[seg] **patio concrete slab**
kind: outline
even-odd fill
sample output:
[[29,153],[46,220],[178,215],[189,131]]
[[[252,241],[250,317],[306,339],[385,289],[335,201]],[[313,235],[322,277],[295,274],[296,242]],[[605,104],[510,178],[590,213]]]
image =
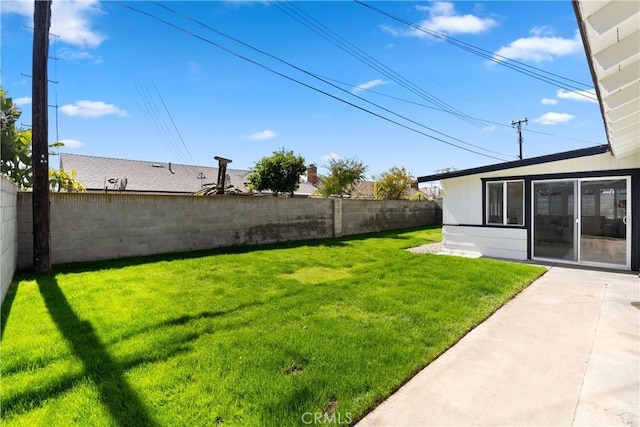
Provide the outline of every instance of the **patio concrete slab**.
[[552,266],[548,272],[417,375],[358,423],[358,427],[383,426],[471,425],[475,426],[500,425],[555,426],[580,425],[599,425],[640,426],[640,282],[637,273],[604,271]]

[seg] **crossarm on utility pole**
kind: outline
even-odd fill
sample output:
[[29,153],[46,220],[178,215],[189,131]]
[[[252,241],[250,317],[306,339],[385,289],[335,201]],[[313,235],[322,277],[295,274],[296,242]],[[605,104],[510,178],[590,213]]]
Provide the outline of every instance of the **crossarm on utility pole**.
[[523,120],[513,121],[511,123],[512,126],[516,126],[517,128],[518,133],[519,151],[519,159],[521,160],[523,159],[522,146],[523,141],[522,136],[521,125],[524,124],[522,123],[527,124],[529,119],[525,118]]

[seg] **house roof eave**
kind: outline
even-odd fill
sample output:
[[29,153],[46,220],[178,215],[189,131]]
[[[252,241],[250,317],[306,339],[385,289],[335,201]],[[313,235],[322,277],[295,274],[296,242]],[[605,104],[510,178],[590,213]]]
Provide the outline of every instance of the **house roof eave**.
[[521,167],[577,158],[595,155],[610,152],[610,147],[606,144],[597,146],[547,155],[531,158],[484,166],[468,169],[418,177],[418,183],[429,182],[472,175],[516,168]]

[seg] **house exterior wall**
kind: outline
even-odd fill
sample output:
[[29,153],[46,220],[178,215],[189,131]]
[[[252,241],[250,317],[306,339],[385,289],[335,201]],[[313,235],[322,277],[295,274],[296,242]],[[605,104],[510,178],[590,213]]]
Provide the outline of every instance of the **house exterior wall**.
[[442,180],[441,184],[446,196],[443,202],[443,225],[482,225],[483,203],[482,197],[483,191],[481,178],[519,177],[562,173],[569,172],[580,172],[608,170],[631,169],[640,167],[640,154],[618,159],[614,157],[609,153],[602,154],[517,168]]
[[491,257],[521,260],[527,260],[527,229],[490,228],[448,225],[443,225],[442,236],[443,249],[448,252],[470,256],[487,256]]
[[13,278],[16,269],[18,248],[17,241],[18,220],[17,209],[17,187],[4,176],[0,176],[0,233],[1,237],[0,244],[1,248],[0,257],[0,305],[3,302]]
[[[483,190],[484,181],[494,179],[525,179],[525,206],[530,198],[530,179],[553,179],[564,174],[582,174],[586,177],[607,171],[611,171],[610,175],[615,176],[617,171],[631,171],[637,177],[640,171],[640,153],[619,159],[609,153],[564,160],[452,178],[442,180],[441,183],[446,195],[443,202],[443,250],[475,256],[481,255],[495,257],[526,260],[531,257],[528,247],[530,245],[531,219],[527,208],[525,211],[525,226],[488,226],[483,223]],[[632,235],[627,237],[632,243],[632,268],[637,268],[639,255],[637,247],[633,243],[639,234],[640,213],[635,210],[632,220]],[[632,181],[632,201],[639,193],[638,184],[634,184],[635,177]]]
[[[437,222],[435,202],[388,201],[379,202],[324,199],[224,196],[206,197],[115,194],[79,194],[51,193],[50,243],[52,264],[100,260],[225,247],[323,238],[431,224]],[[29,268],[32,264],[32,232],[31,193],[20,193],[18,197],[18,268]]]

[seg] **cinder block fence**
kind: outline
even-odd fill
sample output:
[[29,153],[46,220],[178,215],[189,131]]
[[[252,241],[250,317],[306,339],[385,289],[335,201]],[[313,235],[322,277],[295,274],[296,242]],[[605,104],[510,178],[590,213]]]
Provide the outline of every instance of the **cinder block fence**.
[[[208,197],[149,195],[70,193],[51,193],[50,198],[51,216],[50,237],[52,264],[110,259],[243,245],[249,245],[322,238],[421,226],[439,222],[440,209],[435,202],[385,201],[225,196]],[[17,197],[17,268],[29,268],[32,264],[32,193],[19,193]]]
[[3,176],[0,176],[0,233],[1,237],[0,244],[0,304],[2,303],[11,283],[16,269],[18,248],[17,237],[18,233],[17,208],[17,187],[11,182]]

